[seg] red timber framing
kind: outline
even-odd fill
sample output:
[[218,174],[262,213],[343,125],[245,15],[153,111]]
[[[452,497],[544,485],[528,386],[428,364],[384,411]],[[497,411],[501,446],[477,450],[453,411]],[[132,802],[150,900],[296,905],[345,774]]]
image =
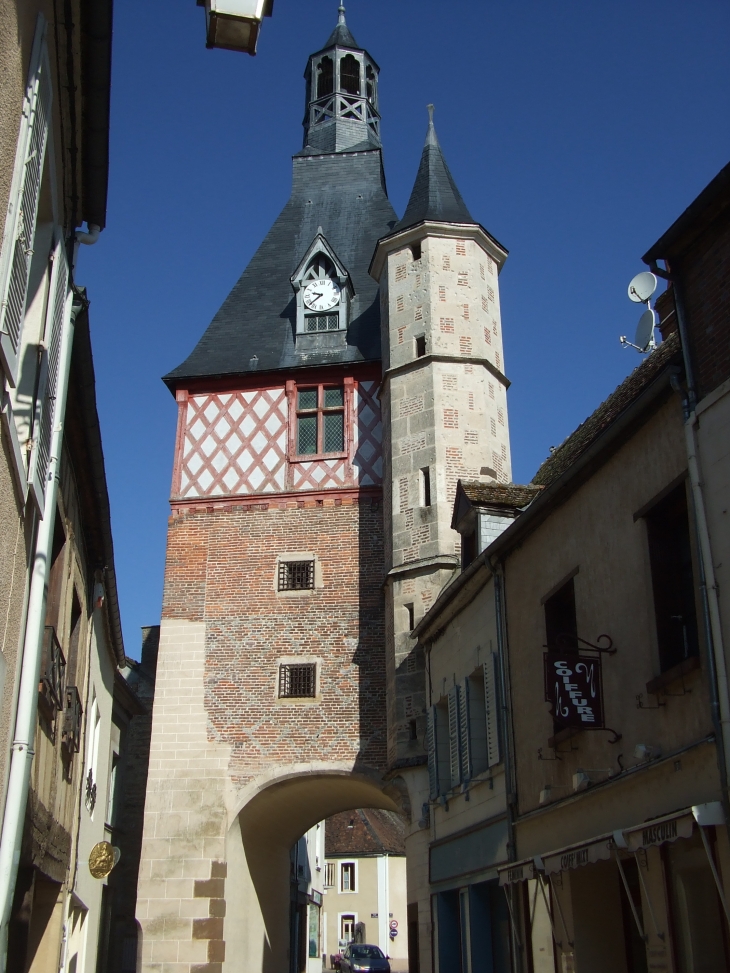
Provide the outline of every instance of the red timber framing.
[[[174,512],[229,505],[235,497],[237,506],[276,496],[277,504],[301,502],[305,496],[311,504],[333,499],[333,491],[344,496],[379,493],[382,477],[381,430],[380,407],[377,394],[380,378],[380,365],[367,365],[356,369],[320,369],[276,374],[241,376],[235,379],[193,384],[176,390],[178,418],[171,502]],[[315,387],[344,389],[344,449],[340,452],[297,456],[297,390]]]

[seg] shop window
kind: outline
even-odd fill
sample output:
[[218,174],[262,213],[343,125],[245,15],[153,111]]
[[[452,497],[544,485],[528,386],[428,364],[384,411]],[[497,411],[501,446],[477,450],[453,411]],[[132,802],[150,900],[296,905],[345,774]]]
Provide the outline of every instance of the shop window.
[[685,484],[682,483],[650,510],[646,515],[657,637],[661,671],[665,672],[689,658],[698,655],[698,639],[688,513]]
[[572,577],[553,594],[545,600],[544,604],[546,635],[546,642],[549,651],[556,652],[577,651],[577,627],[574,580]]
[[340,888],[342,892],[356,892],[356,864],[353,862],[342,862],[340,868]]
[[360,90],[361,68],[360,63],[353,54],[348,54],[340,59],[340,85],[342,90],[349,94],[356,95],[360,95]]
[[310,456],[344,452],[345,447],[344,434],[344,391],[342,387],[329,388],[320,385],[312,388],[299,389],[297,393],[297,412],[296,447],[298,456]]
[[317,67],[317,98],[319,98],[332,94],[334,90],[334,62],[330,57],[324,56]]
[[674,934],[679,969],[701,973],[730,969],[723,929],[725,922],[715,884],[700,834],[696,829],[691,839],[682,839],[663,845],[671,893]]

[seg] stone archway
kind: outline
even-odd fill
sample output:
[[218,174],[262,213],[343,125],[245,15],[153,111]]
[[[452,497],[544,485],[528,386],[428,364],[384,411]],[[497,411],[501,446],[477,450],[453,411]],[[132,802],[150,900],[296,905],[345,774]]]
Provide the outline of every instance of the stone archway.
[[351,772],[322,769],[294,772],[284,771],[262,785],[249,785],[238,805],[227,839],[226,913],[224,930],[226,947],[226,973],[281,973],[288,969],[289,874],[289,850],[310,827],[332,814],[359,807],[370,807],[401,812],[397,793],[377,779]]

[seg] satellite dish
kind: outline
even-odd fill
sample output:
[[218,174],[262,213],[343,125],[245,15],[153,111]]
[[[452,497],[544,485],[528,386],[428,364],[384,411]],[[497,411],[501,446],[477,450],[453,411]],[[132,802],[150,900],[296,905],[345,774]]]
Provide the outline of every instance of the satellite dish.
[[657,289],[657,277],[652,272],[642,272],[635,276],[630,283],[628,289],[628,295],[631,300],[636,303],[647,303]]
[[637,326],[634,345],[644,352],[653,344],[654,332],[654,328],[656,324],[655,314],[652,309],[647,309],[642,315]]

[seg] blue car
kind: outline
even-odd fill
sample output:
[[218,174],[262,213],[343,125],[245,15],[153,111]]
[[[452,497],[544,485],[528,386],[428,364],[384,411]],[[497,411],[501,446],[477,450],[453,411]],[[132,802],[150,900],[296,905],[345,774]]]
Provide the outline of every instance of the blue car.
[[345,950],[341,957],[340,966],[341,973],[358,973],[358,971],[374,971],[374,973],[390,973],[390,965],[387,958],[379,947],[375,945],[350,943]]

